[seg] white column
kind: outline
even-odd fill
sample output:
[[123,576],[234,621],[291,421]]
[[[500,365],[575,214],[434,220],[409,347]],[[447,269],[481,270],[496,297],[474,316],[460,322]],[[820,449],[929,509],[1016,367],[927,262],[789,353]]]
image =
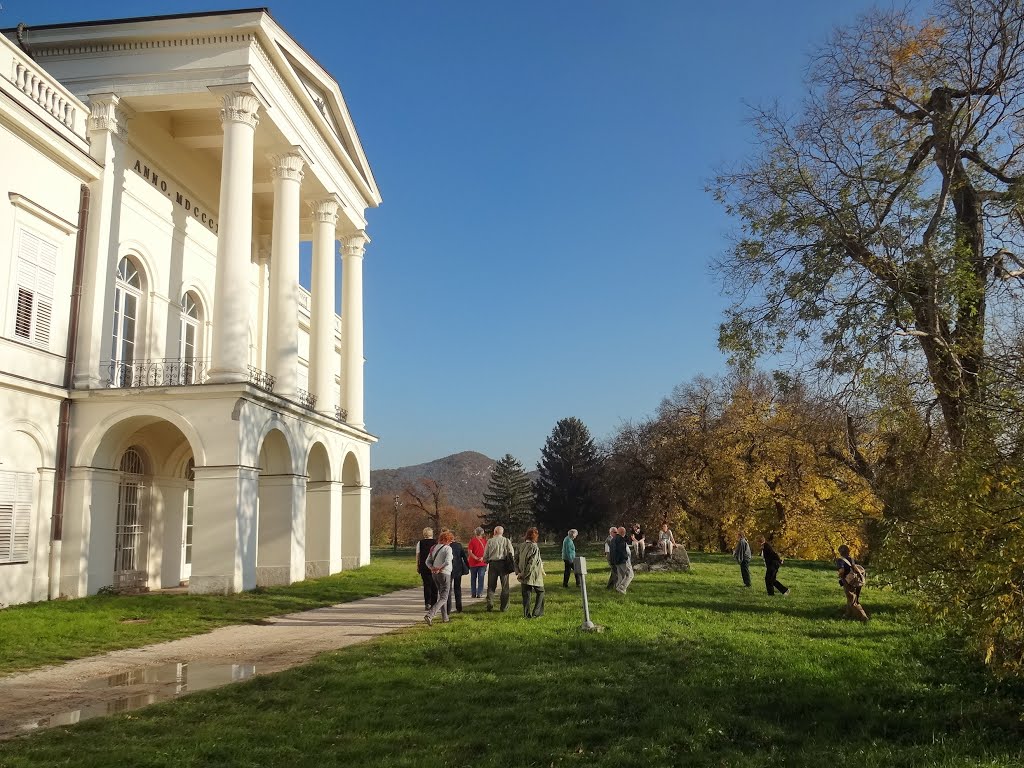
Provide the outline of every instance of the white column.
[[300,216],[300,188],[305,160],[298,147],[288,152],[271,156],[274,200],[272,243],[270,270],[269,321],[267,339],[267,369],[276,379],[275,392],[287,396],[296,393],[298,374],[298,303]]
[[103,167],[102,175],[90,185],[91,195],[80,317],[74,387],[79,388],[104,387],[110,377],[103,361],[110,350],[110,322],[112,317],[113,277],[116,272],[120,234],[116,224],[121,219],[114,211],[119,207],[125,167],[128,116],[115,93],[89,95],[91,114],[88,121],[91,156]]
[[195,467],[195,514],[193,531],[192,568],[188,591],[193,594],[228,594],[254,588],[257,584],[256,575],[257,540],[257,511],[259,504],[259,468],[233,465],[229,466]]
[[235,91],[223,94],[221,118],[224,133],[221,175],[215,293],[213,312],[213,334],[210,377],[211,383],[244,381],[248,379],[248,337],[250,295],[249,286],[252,239],[253,152],[255,129],[258,123],[259,99],[251,93]]
[[350,425],[360,428],[364,427],[364,406],[363,367],[364,363],[363,340],[363,307],[362,268],[365,246],[370,240],[363,230],[344,237],[342,288],[342,371],[343,407],[347,412],[346,420]]
[[310,365],[310,391],[317,396],[316,410],[333,416],[337,402],[335,390],[335,378],[337,359],[334,350],[336,228],[340,201],[335,196],[311,203],[314,231],[314,238],[312,259]]

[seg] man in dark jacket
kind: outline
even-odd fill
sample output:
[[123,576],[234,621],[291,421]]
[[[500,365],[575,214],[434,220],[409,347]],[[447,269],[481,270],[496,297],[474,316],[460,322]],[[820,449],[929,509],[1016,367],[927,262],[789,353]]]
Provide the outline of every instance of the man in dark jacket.
[[452,551],[453,558],[452,562],[451,587],[448,598],[447,605],[448,612],[452,613],[452,603],[454,597],[455,612],[463,612],[461,585],[463,575],[470,572],[468,560],[468,554],[464,546],[456,540],[451,542],[450,546]]
[[624,595],[633,576],[630,562],[629,545],[624,527],[620,527],[610,546],[610,552],[613,571],[615,575],[615,589]]
[[777,580],[778,572],[784,562],[781,557],[767,541],[765,537],[761,536],[759,541],[766,568],[765,581],[768,595],[774,595],[776,589],[784,596],[788,595],[790,590]]

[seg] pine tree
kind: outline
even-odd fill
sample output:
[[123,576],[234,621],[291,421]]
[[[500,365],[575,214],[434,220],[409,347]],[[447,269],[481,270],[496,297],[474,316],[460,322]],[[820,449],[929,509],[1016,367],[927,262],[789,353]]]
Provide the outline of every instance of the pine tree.
[[502,525],[510,536],[517,537],[533,524],[533,491],[531,483],[520,461],[507,453],[493,467],[487,490],[483,497],[483,505],[488,512],[481,516],[482,527],[490,529],[497,525]]
[[599,484],[601,464],[597,449],[585,424],[577,418],[572,417],[559,420],[543,447],[541,460],[538,464],[539,476],[534,486],[536,516],[538,523],[545,532],[562,533],[573,527],[581,531],[594,531],[603,520],[605,511]]

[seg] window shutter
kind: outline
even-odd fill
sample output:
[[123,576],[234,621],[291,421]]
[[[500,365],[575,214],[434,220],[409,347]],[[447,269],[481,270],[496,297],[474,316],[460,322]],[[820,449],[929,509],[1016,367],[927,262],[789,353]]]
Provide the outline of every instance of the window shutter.
[[56,278],[57,257],[58,253],[56,245],[46,241],[29,231],[21,230],[17,275],[18,291],[14,329],[15,336],[22,338],[37,346],[48,348],[50,339],[53,300]]
[[27,562],[29,558],[33,486],[34,475],[30,473],[0,472],[0,562]]

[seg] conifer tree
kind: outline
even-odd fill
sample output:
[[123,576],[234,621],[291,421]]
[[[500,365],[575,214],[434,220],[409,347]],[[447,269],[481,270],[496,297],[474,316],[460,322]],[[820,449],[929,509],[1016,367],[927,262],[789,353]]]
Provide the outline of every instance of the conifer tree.
[[543,447],[541,460],[538,464],[539,476],[534,486],[536,516],[538,523],[545,532],[563,533],[571,527],[582,531],[593,531],[602,521],[605,510],[599,488],[601,461],[593,440],[585,424],[576,417],[568,417],[558,422]]
[[487,511],[481,518],[482,527],[490,529],[497,525],[504,526],[508,535],[517,536],[533,524],[533,491],[531,483],[521,462],[509,454],[505,454],[493,467],[487,490],[483,497],[483,505]]

